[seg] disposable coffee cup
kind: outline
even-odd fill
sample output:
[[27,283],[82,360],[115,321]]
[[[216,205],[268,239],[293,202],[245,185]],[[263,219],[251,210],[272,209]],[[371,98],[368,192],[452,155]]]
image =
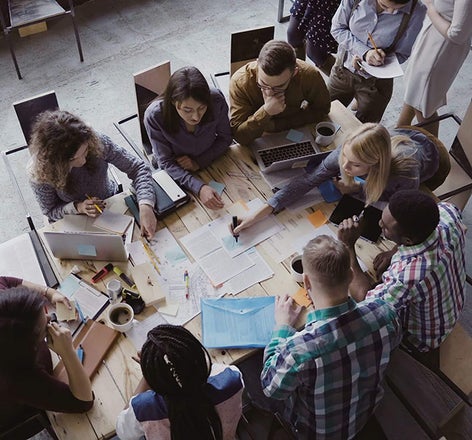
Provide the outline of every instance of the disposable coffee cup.
[[113,328],[118,331],[123,332],[130,330],[133,324],[134,314],[132,307],[126,303],[119,303],[111,305],[108,309],[107,314],[108,320]]
[[299,254],[292,259],[290,264],[291,272],[292,277],[296,282],[301,283],[303,282],[303,271],[302,258]]
[[122,290],[122,286],[120,281],[115,279],[113,279],[107,283],[106,287],[110,302],[113,304],[117,302],[118,301],[118,297]]
[[328,122],[321,122],[316,125],[316,133],[315,142],[320,146],[327,146],[333,142],[335,137],[336,131],[336,126],[332,122],[326,121]]

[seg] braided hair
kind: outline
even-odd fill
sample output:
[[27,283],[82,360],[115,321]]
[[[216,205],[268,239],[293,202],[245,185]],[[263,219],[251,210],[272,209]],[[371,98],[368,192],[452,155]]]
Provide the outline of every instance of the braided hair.
[[211,360],[208,352],[198,340],[187,330],[181,326],[167,325],[159,325],[150,331],[142,348],[141,357],[141,366],[143,375],[152,390],[163,396],[167,405],[172,440],[183,440],[188,438],[221,440],[223,438],[221,421],[207,394],[207,381],[211,371]]

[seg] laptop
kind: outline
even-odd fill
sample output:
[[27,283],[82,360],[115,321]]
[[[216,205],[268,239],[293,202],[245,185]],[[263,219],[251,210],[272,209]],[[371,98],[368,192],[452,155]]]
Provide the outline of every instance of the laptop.
[[[253,141],[250,145],[257,161],[258,165],[263,173],[270,173],[281,170],[288,169],[302,168],[306,167],[309,161],[316,156],[323,158],[327,156],[329,152],[323,152],[315,142],[311,130],[311,126],[306,126],[293,130],[280,132],[262,136]],[[292,139],[296,138],[296,142]]]
[[73,232],[57,231],[44,231],[44,237],[54,257],[61,259],[90,260],[119,261],[127,261],[128,255],[125,249],[124,243],[124,239],[121,235],[96,232],[83,232],[77,231]]

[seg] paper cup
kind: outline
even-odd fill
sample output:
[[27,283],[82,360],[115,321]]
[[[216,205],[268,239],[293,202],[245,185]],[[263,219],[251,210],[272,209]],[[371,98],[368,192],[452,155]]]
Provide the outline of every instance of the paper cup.
[[290,266],[291,270],[292,278],[299,283],[303,283],[303,273],[302,258],[300,255],[296,255],[291,261]]
[[122,290],[122,286],[120,281],[115,279],[109,281],[106,286],[108,296],[109,296],[110,301],[112,304],[117,302],[118,301],[118,297]]
[[107,316],[110,323],[112,327],[118,331],[123,332],[130,330],[133,324],[134,314],[133,310],[131,306],[125,303],[112,304],[108,309]]

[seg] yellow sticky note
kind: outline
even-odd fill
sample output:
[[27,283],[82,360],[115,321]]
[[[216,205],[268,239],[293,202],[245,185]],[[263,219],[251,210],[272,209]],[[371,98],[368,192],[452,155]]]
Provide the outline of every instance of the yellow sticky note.
[[75,320],[76,318],[76,312],[75,303],[72,299],[71,301],[70,299],[71,309],[69,309],[62,303],[58,302],[56,305],[56,313],[58,321],[68,321]]
[[312,304],[311,300],[308,295],[307,291],[303,288],[301,287],[292,297],[293,300],[299,305],[304,307],[308,307]]
[[321,226],[327,222],[327,219],[325,215],[319,210],[318,210],[313,213],[308,215],[307,217],[311,224],[316,228],[320,227]]

